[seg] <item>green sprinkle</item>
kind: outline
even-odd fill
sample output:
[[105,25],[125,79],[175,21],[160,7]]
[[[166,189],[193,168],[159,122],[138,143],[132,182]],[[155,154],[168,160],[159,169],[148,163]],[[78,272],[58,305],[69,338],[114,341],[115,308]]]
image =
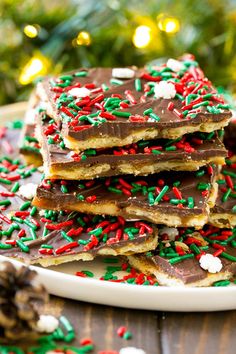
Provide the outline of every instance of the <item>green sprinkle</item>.
[[150,108],[146,110],[142,113],[145,115],[150,115],[152,112],[153,114],[153,112],[152,108]]
[[162,197],[166,194],[169,189],[170,188],[166,185],[167,186],[164,186],[162,190],[161,190],[159,194],[155,199],[154,204],[156,204],[161,201]]
[[149,192],[148,195],[148,200],[150,205],[153,205],[155,200],[154,198],[154,194],[151,192]]
[[194,201],[193,197],[188,197],[187,202],[188,200],[188,206],[190,209],[194,208]]
[[28,253],[29,251],[29,247],[22,242],[23,241],[19,239],[15,241],[17,242],[16,243],[20,249],[24,252]]
[[85,197],[83,195],[79,194],[76,195],[78,196],[76,196],[78,200],[83,201],[84,201]]
[[141,81],[138,77],[136,80],[135,78],[135,87],[136,91],[140,92],[142,90]]
[[29,227],[35,230],[37,230],[37,226],[32,223],[27,219],[23,220],[24,224],[28,225]]
[[7,206],[11,205],[11,201],[9,199],[5,199],[5,200],[0,201],[0,206]]
[[40,248],[47,249],[53,249],[53,246],[51,245],[44,244],[40,246],[42,247]]
[[189,258],[194,258],[194,254],[185,254],[187,255],[180,256],[169,260],[170,265],[171,264],[174,264],[182,261]]
[[0,249],[11,249],[12,247],[12,245],[8,244],[0,243]]
[[152,154],[157,155],[163,154],[162,153],[162,152],[158,150],[154,149],[152,149]]
[[91,271],[85,270],[80,271],[89,277],[94,277],[94,273],[91,272]]
[[178,187],[180,186],[181,182],[179,181],[177,181],[173,183],[173,186]]
[[149,114],[150,118],[154,119],[156,121],[160,121],[160,117],[154,113],[151,113]]
[[128,331],[126,331],[123,336],[124,339],[128,340],[132,338],[132,333]]
[[196,176],[199,177],[203,176],[205,173],[206,172],[202,169],[203,170],[200,170],[196,172]]
[[223,175],[228,175],[234,178],[236,178],[236,173],[230,171],[224,170],[222,172]]
[[198,248],[196,244],[192,243],[190,246],[190,249],[196,254],[200,254],[201,252],[199,248]]
[[199,182],[197,186],[197,189],[200,190],[209,190],[210,188],[210,184],[209,183]]
[[29,201],[25,202],[20,206],[20,211],[23,211],[27,209],[31,206],[31,202]]
[[233,256],[227,253],[223,252],[221,254],[222,257],[234,262],[236,262],[236,257]]
[[170,203],[176,205],[181,204],[185,204],[186,203],[186,199],[176,199],[172,198],[174,199],[170,199]]
[[68,193],[68,190],[66,186],[65,185],[61,185],[61,192],[64,193]]
[[121,80],[115,79],[111,79],[110,82],[112,85],[122,85],[123,83],[123,81]]
[[89,235],[93,235],[96,236],[96,237],[101,235],[103,231],[102,227],[96,229],[94,229],[88,232]]
[[177,147],[175,146],[168,146],[170,147],[166,147],[165,150],[166,151],[173,151],[177,150]]
[[231,190],[229,187],[227,191],[226,192],[226,194],[225,192],[222,198],[222,202],[226,202],[228,199],[230,195],[231,191]]
[[0,178],[0,183],[2,183],[8,185],[12,184],[12,182],[6,179],[2,178]]
[[232,212],[235,213],[236,213],[236,205],[234,205],[232,209]]
[[108,187],[108,189],[111,193],[112,192],[119,194],[122,194],[122,191],[114,187]]
[[88,73],[87,71],[82,71],[74,73],[74,76],[77,77],[85,77],[89,74]]
[[228,280],[220,280],[222,281],[218,281],[214,283],[213,282],[213,286],[217,287],[226,286],[230,285],[232,283]]
[[37,208],[34,206],[33,206],[30,213],[31,216],[34,216],[37,211]]
[[61,236],[69,242],[73,242],[74,241],[73,238],[69,237],[66,232],[62,230],[61,232]]
[[116,116],[121,117],[129,118],[131,114],[132,113],[126,112],[117,111],[113,110],[112,112],[111,110],[111,114]]
[[103,262],[106,263],[117,263],[120,261],[116,258],[113,258],[107,257],[103,259]]

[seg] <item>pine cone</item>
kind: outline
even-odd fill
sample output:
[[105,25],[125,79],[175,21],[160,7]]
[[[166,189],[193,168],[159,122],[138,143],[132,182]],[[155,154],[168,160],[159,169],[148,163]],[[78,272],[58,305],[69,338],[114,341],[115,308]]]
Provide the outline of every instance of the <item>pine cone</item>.
[[48,298],[45,288],[34,281],[37,273],[24,266],[17,270],[10,262],[4,262],[0,264],[0,338],[7,340],[20,340],[37,333],[37,322],[39,319],[39,315],[36,306],[45,302]]

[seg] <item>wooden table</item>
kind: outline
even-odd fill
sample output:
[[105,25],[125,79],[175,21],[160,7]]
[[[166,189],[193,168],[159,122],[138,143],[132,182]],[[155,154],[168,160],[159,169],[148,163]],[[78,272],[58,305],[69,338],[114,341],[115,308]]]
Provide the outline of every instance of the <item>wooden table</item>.
[[[103,306],[80,302],[54,297],[52,296],[48,312],[56,316],[65,315],[75,327],[76,335],[76,340],[72,343],[76,348],[82,338],[89,337],[93,340],[96,348],[94,352],[96,353],[100,350],[119,350],[123,347],[131,346],[142,349],[148,354],[234,354],[236,351],[236,311],[232,311],[205,313],[183,313],[161,312],[134,310]],[[126,340],[119,337],[116,332],[119,327],[124,325],[131,332],[133,336],[131,340]]]
[[[74,327],[76,332],[76,338],[71,345],[77,347],[82,338],[89,337],[93,340],[95,347],[94,353],[98,353],[99,350],[114,350],[118,351],[123,347],[131,346],[143,349],[148,354],[236,354],[236,311],[232,311],[212,313],[167,313],[133,310],[102,306],[68,300],[51,296],[50,304],[46,307],[46,312],[57,316],[64,315],[70,320]],[[0,108],[1,123],[6,120],[22,116],[27,104],[22,102]],[[116,332],[120,326],[126,326],[133,336],[131,340],[126,340],[119,337]]]

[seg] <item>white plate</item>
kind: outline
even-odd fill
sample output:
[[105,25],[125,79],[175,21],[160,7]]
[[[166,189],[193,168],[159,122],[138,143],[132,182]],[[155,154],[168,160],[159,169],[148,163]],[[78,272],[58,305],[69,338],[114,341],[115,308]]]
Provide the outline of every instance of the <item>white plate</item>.
[[[188,288],[180,287],[176,288],[147,286],[117,283],[102,281],[98,279],[104,272],[104,263],[98,260],[91,262],[74,262],[46,269],[35,266],[30,266],[39,273],[39,279],[45,286],[48,290],[50,294],[72,299],[100,304],[131,308],[150,310],[173,311],[210,311],[231,310],[236,309],[236,286],[199,288]],[[82,278],[74,275],[74,273],[83,269],[90,270],[94,273],[96,278]],[[15,265],[20,266],[21,262],[12,261]],[[0,261],[6,260],[6,257],[0,256]]]

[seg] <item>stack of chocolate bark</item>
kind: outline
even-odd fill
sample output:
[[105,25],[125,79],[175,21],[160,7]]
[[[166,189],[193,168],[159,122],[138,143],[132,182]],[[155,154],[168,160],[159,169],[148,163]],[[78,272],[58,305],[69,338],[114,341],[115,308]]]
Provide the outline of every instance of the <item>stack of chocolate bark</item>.
[[[22,199],[18,204],[23,214],[15,212],[13,217],[17,226],[21,215],[23,228],[32,224],[36,227],[30,229],[31,237],[19,237],[1,253],[46,266],[76,260],[91,260],[97,255],[127,256],[131,265],[147,274],[153,274],[161,285],[175,286],[182,285],[207,286],[223,279],[228,279],[234,276],[236,255],[234,241],[235,233],[234,180],[235,176],[233,157],[228,158],[221,174],[227,152],[222,141],[223,129],[229,122],[231,115],[229,108],[205,76],[192,56],[186,56],[178,60],[170,59],[163,65],[138,69],[134,67],[109,69],[82,69],[54,78],[45,79],[38,84],[36,94],[31,100],[21,141],[21,152],[29,163],[40,165],[40,152],[43,160],[43,174],[32,203],[26,208]],[[33,180],[20,187],[21,199],[30,198],[36,186],[34,174],[41,174],[37,170],[32,174]],[[21,172],[28,168],[21,167]]]

